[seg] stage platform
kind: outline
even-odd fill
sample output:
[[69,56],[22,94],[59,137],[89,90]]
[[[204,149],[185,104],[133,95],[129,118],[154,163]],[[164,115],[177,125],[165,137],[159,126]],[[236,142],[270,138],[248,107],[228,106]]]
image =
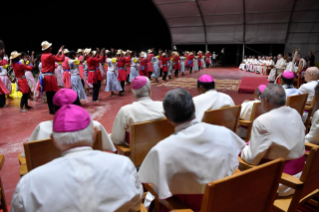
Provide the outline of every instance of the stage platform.
[[[5,154],[5,164],[0,174],[2,179],[8,205],[10,205],[14,190],[20,178],[19,173],[18,153],[22,152],[23,148],[23,142],[27,142],[34,129],[40,122],[53,119],[53,115],[49,115],[47,104],[42,103],[30,102],[31,110],[26,113],[19,113],[19,99],[15,99],[10,101],[10,106],[5,108],[0,108],[0,118],[1,122],[0,129],[0,154]],[[201,72],[190,74],[187,71],[185,76],[172,79],[167,82],[160,81],[160,84],[152,83],[152,94],[154,100],[162,101],[163,97],[165,96],[166,92],[177,87],[185,88],[194,96],[198,95],[197,88],[197,78],[203,74],[209,74],[213,76],[216,82],[216,86],[217,90],[228,94],[233,98],[235,103],[239,104],[248,99],[253,100],[253,94],[237,93],[242,77],[250,77],[248,76],[260,77],[257,75],[241,71],[234,67],[220,67],[201,70]],[[92,103],[92,95],[89,96],[89,102],[83,102],[83,107],[88,110],[94,120],[99,121],[105,128],[111,134],[114,119],[121,106],[132,103],[134,100],[133,94],[130,90],[130,85],[125,85],[125,92],[123,96],[114,96],[110,97],[110,93],[104,92],[105,84],[101,87],[100,98],[100,103]]]

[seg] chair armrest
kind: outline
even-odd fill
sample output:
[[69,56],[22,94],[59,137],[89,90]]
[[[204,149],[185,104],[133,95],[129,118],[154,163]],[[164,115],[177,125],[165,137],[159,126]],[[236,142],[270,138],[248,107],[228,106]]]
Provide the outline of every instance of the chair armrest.
[[20,165],[19,169],[20,173],[20,177],[21,177],[26,174],[28,173],[28,171],[27,164],[24,164]]
[[305,149],[307,150],[311,150],[313,148],[317,148],[318,146],[318,145],[307,142],[305,144]]
[[297,189],[301,189],[303,187],[304,183],[304,182],[301,181],[297,178],[288,174],[284,173],[283,172],[280,180],[280,184],[281,183],[292,188]]
[[127,156],[129,157],[131,154],[131,148],[123,145],[120,145],[114,144],[118,152],[118,154],[122,155]]
[[242,158],[238,156],[239,164],[239,170],[245,170],[256,167],[255,165],[252,165],[243,160]]
[[0,155],[0,170],[1,170],[4,164],[5,160],[4,155]]
[[[306,105],[305,108],[305,110],[312,110],[314,108],[312,106]],[[309,114],[308,113],[308,115],[309,115]]]
[[144,205],[141,203],[140,212],[148,212]]
[[21,156],[22,153],[19,153],[18,156],[19,163],[20,165],[25,164],[26,164],[26,158]]
[[239,125],[248,126],[252,124],[252,122],[248,120],[239,120]]

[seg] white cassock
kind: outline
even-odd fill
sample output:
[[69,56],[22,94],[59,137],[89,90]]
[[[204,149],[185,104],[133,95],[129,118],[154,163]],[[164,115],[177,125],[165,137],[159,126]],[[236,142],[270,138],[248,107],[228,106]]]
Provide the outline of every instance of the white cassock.
[[[303,156],[305,152],[305,147],[304,143],[305,137],[305,128],[300,115],[296,110],[286,106],[282,106],[282,107],[275,109],[259,116],[253,123],[250,142],[243,150],[241,153],[241,157],[250,164],[256,165],[260,163],[262,159],[274,160],[281,157],[287,160],[297,159]],[[286,196],[292,194],[294,190],[281,184],[279,187],[279,196]],[[302,172],[293,175],[298,178],[300,178]]]
[[244,59],[242,63],[240,64],[239,69],[241,70],[245,70],[246,62],[248,60]]
[[195,119],[191,121],[180,125],[175,128],[175,133],[167,138],[161,141],[155,146],[150,151],[147,155],[142,164],[139,171],[139,176],[142,183],[152,183],[160,199],[164,199],[176,194],[203,194],[206,184],[213,181],[223,178],[232,174],[238,167],[238,155],[246,143],[234,133],[225,127],[201,123]]
[[11,205],[11,212],[42,211],[103,211],[138,211],[140,208],[140,204],[143,192],[143,188],[139,180],[135,167],[129,158],[111,153],[107,153],[100,151],[95,151],[90,147],[77,147],[64,152],[63,156],[52,161],[33,170],[21,178],[15,190]]
[[294,88],[293,86],[289,87],[286,85],[281,86],[284,88],[286,94],[286,98],[290,97],[288,96],[298,95],[299,93],[298,89]]
[[[53,128],[53,122],[51,119],[50,121],[46,121],[42,122],[39,124],[37,126],[34,130],[30,137],[28,142],[34,141],[38,140],[49,139],[51,134],[52,134]],[[96,126],[101,130],[102,138],[102,144],[103,150],[107,150],[113,152],[117,151],[116,150],[116,148],[113,143],[110,137],[104,127],[98,121],[94,121],[93,119],[93,123],[95,127]],[[25,154],[23,150],[21,157],[25,157]]]
[[319,144],[319,110],[317,110],[314,114],[311,121],[312,124],[309,133],[306,135],[305,140],[306,142],[315,144]]
[[276,69],[283,70],[287,69],[286,68],[286,64],[287,65],[285,60],[286,59],[282,58],[276,62],[275,68],[273,68],[270,72],[270,73],[268,77],[268,81],[275,81],[276,73]]
[[229,95],[219,92],[218,92],[214,89],[212,89],[203,94],[193,97],[193,101],[195,105],[195,110],[196,118],[201,121],[204,115],[205,111],[210,110],[220,109],[221,108],[231,106],[235,106],[235,104],[231,97]]
[[308,104],[310,105],[312,103],[315,93],[315,87],[316,87],[318,83],[319,82],[315,80],[310,82],[309,82],[301,85],[299,89],[299,94],[303,94],[308,93],[307,105]]
[[130,133],[130,124],[153,120],[157,120],[165,118],[164,113],[162,102],[158,101],[154,101],[148,97],[144,97],[139,99],[131,104],[122,107],[119,111],[114,122],[111,136],[112,140],[115,144],[122,144],[126,143],[126,133]]
[[296,70],[294,65],[291,60],[289,63],[288,61],[285,71],[291,71],[295,73],[296,72],[298,71]]

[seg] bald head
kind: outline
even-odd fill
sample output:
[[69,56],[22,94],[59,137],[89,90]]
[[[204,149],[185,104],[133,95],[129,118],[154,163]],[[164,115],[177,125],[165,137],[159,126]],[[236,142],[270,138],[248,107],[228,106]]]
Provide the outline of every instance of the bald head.
[[319,69],[316,67],[309,67],[306,71],[305,76],[305,80],[306,82],[310,82],[313,81],[318,80],[319,76]]

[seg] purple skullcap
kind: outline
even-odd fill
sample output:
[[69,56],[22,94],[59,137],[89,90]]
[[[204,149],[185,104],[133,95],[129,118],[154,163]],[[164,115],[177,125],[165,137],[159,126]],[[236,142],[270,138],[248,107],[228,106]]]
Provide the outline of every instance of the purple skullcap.
[[283,77],[287,79],[294,79],[294,77],[295,77],[293,72],[291,71],[286,71],[283,73]]
[[131,83],[131,88],[135,90],[139,89],[146,85],[147,83],[148,82],[146,77],[142,76],[138,76],[134,78]]
[[91,119],[90,115],[86,110],[81,107],[76,105],[69,104],[61,107],[57,112],[54,117],[53,124],[53,131],[58,133],[73,132],[82,130],[89,126]]
[[205,74],[206,75],[202,75],[199,79],[200,82],[205,83],[209,83],[214,82],[214,80],[212,76]]
[[74,90],[66,88],[63,88],[56,92],[53,98],[53,104],[59,107],[64,106],[62,105],[72,104],[77,98],[77,94]]
[[267,86],[263,84],[258,87],[260,92],[260,93],[264,93],[263,92]]

